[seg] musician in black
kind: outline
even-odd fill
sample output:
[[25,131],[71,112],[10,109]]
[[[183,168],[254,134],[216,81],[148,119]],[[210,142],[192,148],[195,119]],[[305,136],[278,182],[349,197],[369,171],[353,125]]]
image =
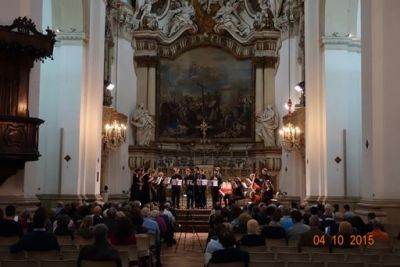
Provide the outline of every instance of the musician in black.
[[210,178],[211,182],[211,186],[212,204],[214,209],[216,205],[216,204],[220,202],[219,193],[219,191],[221,187],[222,181],[222,177],[220,173],[220,169],[219,167],[215,167],[213,171],[213,176]]
[[138,199],[138,193],[139,189],[138,185],[139,181],[139,176],[140,168],[136,168],[138,169],[135,169],[132,179],[132,183],[130,189],[130,196],[129,201],[133,201]]
[[200,196],[201,181],[200,168],[196,166],[195,168],[194,166],[194,196],[195,206],[196,208],[200,208],[201,205]]
[[270,180],[266,180],[263,194],[263,202],[266,203],[271,203],[269,202],[273,199],[274,189],[274,188]]
[[150,201],[149,188],[149,178],[148,174],[143,171],[143,168],[138,168],[135,175],[133,176],[133,180],[131,188],[131,195],[130,200],[132,201],[136,200],[140,201],[142,205],[147,203]]
[[187,200],[186,199],[187,206],[186,204],[187,209],[192,208],[193,208],[194,202],[194,176],[191,172],[190,168],[186,168],[185,171],[185,175],[184,179],[186,186],[186,192]]
[[165,186],[164,181],[165,177],[163,172],[159,172],[156,180],[155,187],[156,185],[157,196],[157,200],[160,205],[166,202]]
[[200,178],[202,182],[200,188],[200,207],[202,208],[206,208],[207,206],[206,196],[207,184],[204,184],[203,181],[206,180],[206,176],[203,169],[200,169]]
[[172,191],[172,199],[173,207],[179,209],[180,197],[180,190],[182,183],[182,177],[179,172],[180,172],[180,168],[179,167],[175,167],[173,176],[171,177]]

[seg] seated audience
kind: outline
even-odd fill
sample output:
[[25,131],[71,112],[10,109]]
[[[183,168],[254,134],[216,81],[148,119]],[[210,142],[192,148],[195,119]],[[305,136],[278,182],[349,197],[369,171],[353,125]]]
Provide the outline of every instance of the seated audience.
[[346,204],[343,206],[344,210],[343,216],[344,220],[348,221],[350,218],[354,216],[354,214],[351,210],[350,212],[350,206],[347,204]]
[[369,235],[373,236],[374,240],[379,241],[389,240],[389,235],[388,233],[383,231],[382,229],[382,225],[377,218],[376,218],[371,221],[373,230],[367,233],[367,235]]
[[255,219],[250,219],[247,223],[247,234],[241,237],[240,244],[242,246],[265,246],[265,239],[260,233],[260,227],[258,223]]
[[282,210],[282,217],[280,219],[280,226],[284,228],[286,232],[290,229],[289,228],[293,226],[293,221],[290,215],[290,209],[288,207],[284,207],[280,210]]
[[127,217],[123,216],[124,217],[118,217],[116,220],[115,228],[113,232],[111,232],[110,236],[110,240],[111,244],[116,245],[122,246],[127,245],[132,245],[136,244],[136,238],[134,234],[134,230],[132,222]]
[[222,263],[239,262],[243,262],[245,267],[248,267],[249,263],[249,253],[240,249],[234,247],[235,245],[235,239],[234,234],[230,231],[225,230],[220,233],[218,239],[224,248],[224,249],[214,251],[210,260],[210,262],[215,263]]
[[286,238],[286,232],[284,228],[280,225],[280,216],[279,212],[276,211],[272,216],[270,221],[268,225],[263,227],[261,233],[262,234],[264,238],[275,239]]
[[70,236],[72,240],[73,238],[74,240],[74,235],[69,226],[70,219],[68,215],[63,214],[63,215],[58,216],[57,222],[56,226],[54,230],[54,234],[57,236]]
[[94,236],[94,243],[91,245],[85,246],[81,249],[79,253],[77,262],[77,266],[80,267],[83,260],[96,261],[114,261],[117,265],[117,267],[122,267],[121,259],[117,250],[111,246],[107,239],[108,229],[106,225],[102,224],[97,224],[94,228],[93,232]]
[[347,248],[352,248],[357,247],[357,245],[351,243],[351,235],[353,235],[355,234],[353,228],[353,227],[350,223],[346,221],[342,221],[339,225],[338,232],[336,236],[343,236],[343,244],[342,244],[337,241],[336,242],[335,244],[334,240],[331,245],[332,247]]
[[1,220],[0,221],[0,236],[6,237],[17,236],[21,237],[23,234],[23,229],[21,225],[17,222],[15,220],[16,213],[16,209],[15,206],[10,205],[5,208],[5,217]]
[[301,212],[297,210],[293,210],[291,213],[291,216],[294,223],[287,231],[287,234],[288,238],[294,239],[295,238],[299,238],[301,234],[310,230],[310,227],[302,222],[302,216]]
[[30,212],[28,210],[24,210],[19,217],[19,223],[23,229],[24,232],[27,232],[29,228],[30,230],[32,226],[32,221]]
[[94,226],[98,224],[102,224],[104,223],[104,219],[102,215],[102,208],[99,206],[95,206],[93,209],[93,224]]
[[43,251],[60,250],[60,248],[55,235],[47,231],[45,224],[47,220],[46,213],[40,212],[36,212],[33,218],[33,231],[29,232],[22,237],[18,242],[10,247],[10,253],[17,253],[24,250],[27,251]]
[[157,240],[159,239],[160,235],[160,231],[159,227],[157,223],[154,219],[150,217],[150,210],[148,207],[144,207],[141,211],[143,218],[143,227],[147,229],[148,232],[147,233],[155,235]]
[[[322,236],[323,237],[324,237],[325,244],[327,247],[328,241],[327,235],[324,234],[324,232],[320,231],[319,226],[320,228],[320,221],[317,215],[312,215],[309,220],[309,222],[310,230],[307,231],[300,235],[299,241],[298,244],[298,251],[301,252],[302,248],[306,246],[311,247],[316,246],[314,242],[314,240],[315,236],[319,236],[321,241]],[[318,248],[319,247],[324,244],[320,243],[322,244],[318,244]]]
[[91,216],[87,215],[82,219],[80,226],[76,232],[76,235],[80,236],[85,239],[89,239],[93,238],[93,219]]
[[116,219],[117,215],[117,211],[113,206],[106,211],[106,216],[104,220],[104,224],[106,225],[110,232],[111,232],[115,231]]

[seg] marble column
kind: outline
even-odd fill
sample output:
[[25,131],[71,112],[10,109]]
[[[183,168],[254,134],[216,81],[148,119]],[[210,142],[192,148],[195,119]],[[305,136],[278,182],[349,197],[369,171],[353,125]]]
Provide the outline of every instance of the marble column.
[[305,76],[305,80],[307,87],[307,102],[305,134],[306,144],[306,191],[307,199],[311,201],[317,200],[321,196],[326,195],[325,186],[327,177],[326,154],[326,128],[325,105],[325,96],[322,84],[324,67],[322,54],[320,52],[320,1],[306,0],[305,3],[305,37],[305,63],[306,67]]
[[360,209],[359,213],[364,215],[369,211],[374,211],[386,222],[400,224],[400,196],[398,192],[398,186],[400,182],[400,165],[396,162],[400,155],[400,147],[399,136],[400,126],[398,116],[398,99],[400,99],[400,92],[398,88],[400,73],[398,66],[400,55],[398,47],[400,40],[400,34],[398,10],[400,9],[400,2],[394,0],[380,1],[364,0],[362,4],[362,19],[361,23],[362,37],[362,82],[363,86],[362,95],[362,168],[361,193],[362,199],[358,205]]

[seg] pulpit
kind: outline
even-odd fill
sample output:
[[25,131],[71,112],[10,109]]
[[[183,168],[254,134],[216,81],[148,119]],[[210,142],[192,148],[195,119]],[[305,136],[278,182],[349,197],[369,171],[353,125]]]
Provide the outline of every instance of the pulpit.
[[29,117],[29,82],[30,70],[33,66],[34,61],[43,60],[52,56],[55,39],[55,33],[47,28],[45,35],[38,31],[31,19],[18,17],[10,26],[0,26],[0,185],[9,177],[24,167],[25,162],[38,160],[40,156],[38,149],[39,125],[45,122],[38,118]]

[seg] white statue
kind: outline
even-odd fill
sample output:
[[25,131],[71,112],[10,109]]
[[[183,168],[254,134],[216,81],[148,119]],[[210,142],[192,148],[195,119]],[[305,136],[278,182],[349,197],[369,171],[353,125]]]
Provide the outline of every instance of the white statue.
[[268,105],[266,109],[264,110],[262,114],[256,116],[256,121],[258,124],[256,128],[256,134],[260,136],[263,139],[265,148],[266,147],[273,146],[276,146],[275,137],[275,131],[278,127],[279,123],[279,119],[277,114],[272,107],[273,106]]
[[157,22],[156,14],[152,13],[151,14],[152,6],[152,5],[158,1],[159,0],[140,0],[142,1],[137,1],[136,6],[136,10],[134,14],[134,19],[133,26],[135,30],[140,28],[141,29],[151,28],[155,26],[156,25],[152,25]]
[[150,116],[149,112],[145,109],[144,108],[144,104],[140,103],[137,108],[134,115],[131,120],[131,124],[136,127],[136,135],[137,145],[140,146],[149,146],[153,130],[155,128],[155,124],[152,117]]
[[216,14],[213,18],[216,22],[217,24],[222,25],[227,28],[237,33],[241,36],[245,35],[248,29],[247,25],[244,21],[240,16],[237,9],[240,3],[235,0],[229,0],[218,10]]
[[169,32],[168,30],[168,34],[169,38],[171,36],[183,27],[187,25],[193,25],[194,23],[192,19],[195,14],[195,11],[192,5],[189,5],[188,1],[183,1],[183,6],[174,10],[169,11],[175,14],[174,15],[171,20],[168,26]]
[[269,3],[270,9],[274,17],[275,18],[279,17],[282,11],[283,0],[269,0]]
[[203,10],[207,12],[207,14],[210,14],[211,12],[211,5],[219,3],[218,4],[221,6],[219,7],[223,6],[223,2],[225,1],[222,0],[199,0],[200,3],[203,9]]

